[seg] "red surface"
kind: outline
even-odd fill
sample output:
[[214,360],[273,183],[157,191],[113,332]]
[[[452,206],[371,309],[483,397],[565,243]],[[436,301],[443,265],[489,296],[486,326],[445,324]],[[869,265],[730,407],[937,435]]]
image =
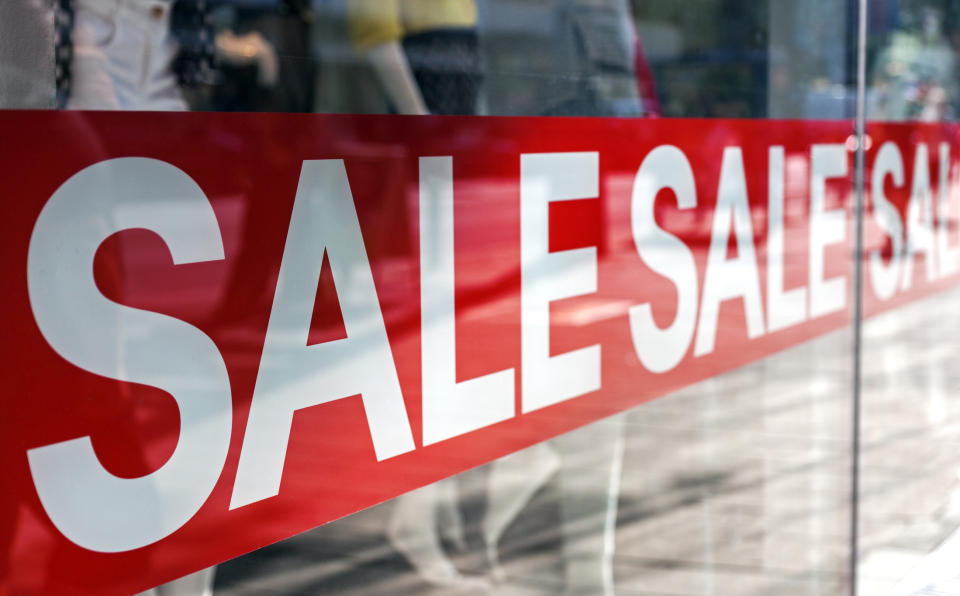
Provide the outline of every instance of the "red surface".
[[[850,323],[853,157],[847,179],[828,183],[828,203],[848,207],[848,242],[827,249],[827,276],[847,276],[847,309],[749,340],[740,299],[722,303],[715,352],[694,358],[692,347],[674,370],[658,375],[644,369],[633,352],[627,308],[649,301],[661,326],[674,318],[676,293],[671,283],[649,270],[637,255],[630,229],[630,194],[638,165],[653,147],[671,143],[684,151],[695,173],[698,203],[695,214],[678,210],[671,192],[660,193],[657,209],[658,224],[684,239],[698,264],[701,291],[723,147],[742,146],[762,290],[766,294],[767,147],[785,145],[788,164],[808,164],[812,143],[843,143],[851,132],[849,122],[579,119],[205,114],[0,112],[0,173],[4,206],[0,253],[4,323],[1,375],[5,382],[0,437],[4,490],[0,491],[2,584],[10,593],[135,592],[282,539],[739,366]],[[206,193],[219,219],[226,256],[224,261],[174,266],[164,244],[152,232],[122,231],[101,246],[94,268],[102,291],[117,302],[174,316],[202,329],[219,347],[230,375],[234,407],[231,450],[217,486],[198,514],[174,535],[137,551],[115,554],[92,553],[67,541],[48,520],[33,488],[25,454],[28,449],[90,434],[102,464],[117,476],[146,475],[167,460],[176,443],[180,420],[175,403],[162,390],[118,383],[80,370],[53,352],[38,331],[28,303],[26,277],[27,247],[33,225],[46,200],[69,176],[98,161],[121,156],[155,157],[188,172]],[[344,158],[417,449],[377,463],[359,397],[305,409],[295,414],[279,495],[230,512],[228,506],[302,160]],[[602,390],[528,414],[520,414],[520,157],[521,153],[599,151],[600,198],[551,206],[551,251],[599,244],[598,293],[553,303],[552,353],[599,343],[602,347]],[[496,425],[423,448],[420,436],[420,313],[417,210],[418,156],[453,155],[454,178],[458,380],[510,368],[516,371],[517,416]],[[932,187],[937,191],[937,143],[949,140],[956,165],[956,126],[890,125],[872,128],[873,154],[883,138],[899,143],[908,182],[902,191],[888,193],[904,212],[912,177],[914,142],[929,143]],[[807,283],[807,181],[787,167],[786,288]],[[345,336],[331,275],[321,275],[309,342],[318,343]],[[926,284],[918,258],[913,288],[881,304],[865,283],[867,310],[873,313],[956,283],[955,277]],[[868,218],[868,241],[884,241]]]

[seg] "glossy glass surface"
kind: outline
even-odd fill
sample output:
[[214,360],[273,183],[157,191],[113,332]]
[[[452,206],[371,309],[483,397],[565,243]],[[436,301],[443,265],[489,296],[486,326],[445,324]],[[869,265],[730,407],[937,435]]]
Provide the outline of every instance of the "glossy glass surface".
[[[947,290],[922,302],[894,309],[865,321],[863,351],[863,453],[860,527],[862,535],[860,574],[864,593],[900,594],[949,592],[956,590],[957,508],[955,369],[956,290]],[[893,2],[870,0],[867,38],[867,114],[877,131],[886,130],[880,122],[908,122],[914,136],[922,130],[938,130],[945,148],[933,139],[902,154],[903,174],[868,172],[868,203],[875,204],[881,195],[897,205],[902,229],[884,235],[876,230],[876,218],[868,216],[868,259],[878,251],[892,275],[899,274],[900,287],[952,270],[956,257],[958,207],[956,164],[941,158],[941,152],[956,153],[956,122],[958,114],[957,61],[959,6],[954,2]],[[864,299],[875,299],[875,288],[866,286]],[[867,160],[881,149],[874,143]]]
[[[0,5],[0,167],[8,198],[0,260],[7,284],[2,457],[11,479],[0,499],[0,584],[13,593],[154,591],[159,594],[337,593],[850,594],[858,561],[861,593],[902,593],[949,580],[957,472],[952,462],[951,341],[956,274],[956,69],[957,7],[949,0],[867,0],[868,35],[857,39],[857,1],[602,0],[26,0]],[[866,50],[866,142],[855,137],[858,42]],[[865,149],[865,195],[854,192],[857,147]],[[856,352],[853,306],[864,305],[863,350]],[[857,200],[863,200],[864,252],[855,255]],[[862,435],[853,426],[859,386],[862,390]],[[855,263],[862,263],[863,293],[855,290]]]

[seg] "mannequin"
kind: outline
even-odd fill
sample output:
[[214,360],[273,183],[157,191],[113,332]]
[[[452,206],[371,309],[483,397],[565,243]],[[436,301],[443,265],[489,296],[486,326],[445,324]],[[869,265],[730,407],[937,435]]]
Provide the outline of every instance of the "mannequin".
[[[202,69],[194,64],[176,64],[180,54],[180,46],[171,29],[175,0],[61,0],[57,20],[59,26],[56,57],[58,62],[57,82],[60,101],[67,109],[90,110],[185,110],[186,106],[180,91],[180,83],[200,75]],[[210,596],[213,592],[215,567],[210,567],[142,593],[151,596]],[[203,0],[192,0],[193,16],[202,15]],[[180,72],[175,71],[176,66],[182,67]]]
[[70,66],[70,92],[65,106],[70,109],[95,109],[182,110],[186,109],[173,69],[178,47],[170,29],[173,0],[76,0],[73,5],[74,17],[72,36],[73,57]]
[[237,65],[256,64],[261,85],[271,86],[277,83],[278,69],[276,53],[257,31],[238,36],[228,29],[214,36],[207,22],[207,0],[58,0],[56,61],[58,106],[68,109],[178,111],[188,109],[180,89],[200,82],[213,83],[213,56],[223,63]]
[[[394,110],[400,114],[419,115],[449,111],[437,94],[426,94],[422,90],[403,44],[409,34],[435,31],[452,31],[475,37],[476,9],[473,0],[434,0],[428,4],[422,0],[349,0],[348,13],[351,37],[358,51],[366,58]],[[431,584],[486,588],[487,584],[482,579],[464,577],[446,555],[441,544],[438,527],[442,529],[446,539],[461,548],[465,547],[463,527],[457,504],[456,479],[446,479],[397,497],[387,529],[387,536],[391,544],[414,566],[421,578]],[[460,109],[476,101],[475,93],[460,104]],[[474,113],[471,105],[468,113]]]
[[[481,19],[484,31],[481,41],[481,52],[488,67],[484,97],[491,115],[525,115],[638,117],[646,114],[638,88],[644,86],[654,95],[643,57],[637,54],[638,43],[631,10],[626,0],[488,0],[482,4]],[[638,78],[638,65],[643,67]]]
[[367,59],[397,112],[403,114],[456,114],[467,115],[475,113],[480,76],[479,54],[476,29],[477,11],[474,0],[348,0],[348,13],[351,36],[356,47]]
[[[482,527],[486,551],[495,579],[504,578],[498,562],[498,543],[505,531],[541,486],[558,474],[567,584],[570,589],[613,593],[612,550],[622,449],[621,418],[613,418],[495,461],[489,468],[486,512]],[[461,8],[473,2],[430,2],[432,22],[417,21],[427,1],[352,0],[349,5],[353,40],[372,67],[396,111],[407,114],[444,113],[473,114],[479,85],[479,51],[470,42],[470,33],[476,22],[476,14],[453,13],[446,23],[439,20],[447,6]],[[642,115],[635,73],[635,40],[627,6],[622,0],[566,2],[543,4],[558,21],[560,51],[572,54],[557,62],[557,71],[549,80],[538,74],[540,105],[511,113],[571,115]],[[454,480],[448,479],[398,497],[386,532],[393,546],[411,562],[423,579],[435,584],[456,584],[465,580],[445,555],[437,531],[438,525],[452,544],[463,544]],[[474,53],[446,73],[430,72],[430,61]],[[609,466],[584,466],[576,456],[587,449]],[[553,43],[542,48],[554,54]]]
[[[510,115],[597,116],[637,117],[657,107],[649,72],[636,72],[645,66],[627,0],[488,0],[481,15],[485,33],[480,48],[489,67],[485,100],[490,113]],[[490,505],[483,527],[489,558],[497,569],[497,546],[500,538],[537,489],[537,482],[546,482],[555,470],[564,547],[564,573],[567,592],[613,595],[613,554],[623,449],[623,415],[603,420],[493,462],[488,492]],[[644,107],[639,89],[650,94],[648,106]]]
[[[356,48],[367,59],[394,111],[410,115],[441,114],[474,114],[479,76],[479,59],[476,40],[476,7],[473,0],[349,0],[348,13],[351,37]],[[466,545],[458,504],[456,479],[450,478],[426,486],[396,498],[387,530],[388,541],[414,566],[421,578],[431,584],[484,589],[490,586],[482,579],[461,574],[446,555],[441,544],[438,527],[447,541],[462,549]],[[439,59],[449,65],[452,57],[456,58],[451,69],[433,68],[431,62]]]

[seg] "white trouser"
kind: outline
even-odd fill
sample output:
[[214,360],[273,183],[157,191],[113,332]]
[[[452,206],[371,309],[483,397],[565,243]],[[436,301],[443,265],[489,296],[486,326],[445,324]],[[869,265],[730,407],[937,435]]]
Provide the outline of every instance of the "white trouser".
[[170,14],[173,0],[77,0],[73,34],[74,56],[71,68],[71,90],[67,107],[71,109],[182,110],[186,108],[171,67],[177,52],[177,45],[170,31]]

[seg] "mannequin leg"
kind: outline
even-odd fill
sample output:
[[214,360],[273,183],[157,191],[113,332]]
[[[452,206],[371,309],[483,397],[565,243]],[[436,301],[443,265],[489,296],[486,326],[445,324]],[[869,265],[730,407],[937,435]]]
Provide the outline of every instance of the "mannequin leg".
[[573,594],[600,594],[612,596],[614,592],[613,575],[613,560],[617,510],[623,455],[623,420],[619,415],[556,438],[552,442],[561,456],[559,475],[561,490],[561,519],[564,542],[564,564],[567,592]]
[[443,538],[455,546],[455,548],[461,551],[466,549],[466,536],[462,516],[459,509],[459,492],[456,478],[449,478],[436,483],[438,489],[437,502],[437,518],[440,534]]
[[559,467],[560,462],[554,450],[547,443],[540,443],[522,451],[514,453],[499,459],[492,464],[488,484],[488,497],[486,514],[483,521],[483,536],[487,551],[487,556],[495,577],[502,580],[504,575],[499,565],[497,546],[500,539],[510,524],[527,504],[539,488],[543,486]]
[[212,596],[216,566],[213,566],[172,581],[147,591],[141,593],[137,596]]
[[[456,585],[462,587],[486,587],[486,582],[478,578],[467,578],[460,573],[445,554],[441,544],[437,526],[438,518],[451,516],[450,504],[441,505],[444,496],[455,495],[454,479],[445,479],[398,497],[394,500],[395,506],[388,524],[387,537],[396,550],[403,554],[424,581],[438,585]],[[444,507],[448,509],[441,517],[438,512]],[[457,529],[450,532],[456,535]],[[462,537],[462,527],[459,531]]]

